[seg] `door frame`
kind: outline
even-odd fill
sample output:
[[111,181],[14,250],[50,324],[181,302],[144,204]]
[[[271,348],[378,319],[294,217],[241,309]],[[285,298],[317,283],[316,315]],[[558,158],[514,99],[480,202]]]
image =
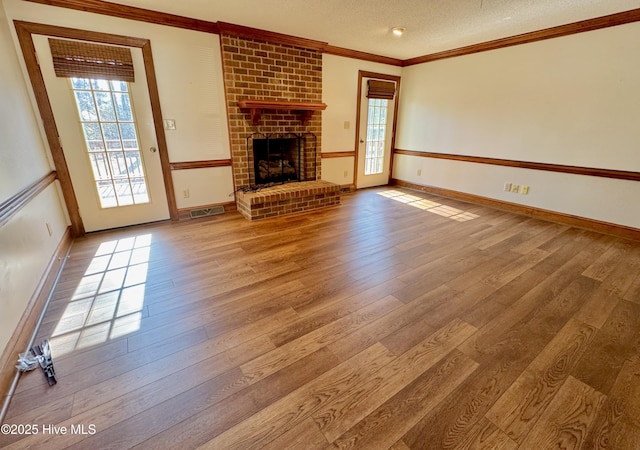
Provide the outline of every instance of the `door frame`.
[[85,235],[85,228],[80,214],[77,200],[64,154],[49,98],[37,58],[32,35],[41,35],[137,48],[142,50],[153,120],[169,212],[170,220],[178,220],[178,213],[172,178],[167,144],[163,126],[159,95],[152,54],[150,40],[146,39],[29,22],[14,20],[14,24],[44,128],[45,133],[55,167],[56,176],[59,181],[71,223],[72,236],[77,237]]
[[389,81],[394,81],[396,84],[396,91],[394,101],[394,112],[391,132],[392,132],[390,147],[391,146],[390,152],[389,171],[387,183],[390,183],[392,177],[395,148],[395,141],[397,121],[399,101],[399,96],[401,78],[400,76],[378,73],[367,71],[359,70],[358,75],[358,92],[357,97],[356,120],[355,145],[355,154],[353,171],[354,177],[353,185],[357,190],[358,164],[359,159],[360,123],[360,115],[362,99],[362,84],[363,78],[371,78]]

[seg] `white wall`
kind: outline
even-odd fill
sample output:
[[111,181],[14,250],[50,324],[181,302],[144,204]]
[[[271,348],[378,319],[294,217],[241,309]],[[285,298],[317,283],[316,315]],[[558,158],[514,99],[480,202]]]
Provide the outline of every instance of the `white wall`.
[[[6,11],[11,20],[15,19],[150,39],[155,67],[163,118],[175,120],[177,130],[166,130],[170,162],[180,162],[230,158],[229,134],[227,125],[219,39],[218,35],[134,21],[14,0],[4,0]],[[190,199],[197,198],[203,201],[202,205],[230,202],[228,194],[233,192],[233,181],[229,171],[222,171],[213,168],[194,170],[189,177],[179,176],[173,178],[178,208],[195,207]],[[186,188],[193,194],[185,200],[183,193]]]
[[[42,192],[0,228],[0,352],[3,351],[39,281],[56,249],[68,225],[55,183]],[[38,122],[32,108],[31,102],[12,41],[9,27],[2,4],[0,4],[0,80],[0,137],[0,203],[4,202],[47,174],[52,170],[48,160],[48,150],[43,143]],[[51,237],[46,226],[48,222],[52,232]]]
[[[326,110],[322,114],[322,153],[355,151],[355,145],[358,81],[358,71],[361,70],[397,76],[401,75],[401,68],[396,66],[370,62],[327,54],[323,54],[323,102],[328,105]],[[325,158],[322,162],[322,179],[343,185],[353,183],[354,157],[344,157],[340,158]],[[348,128],[345,128],[345,122],[348,122]],[[343,176],[346,170],[347,176]]]
[[[476,156],[633,171],[640,171],[640,55],[640,23],[634,23],[550,40],[407,67],[402,71],[402,86],[396,147],[400,149]],[[631,207],[638,204],[640,183],[635,182],[397,155],[394,170],[395,178],[419,184],[435,186],[615,223],[640,228],[640,209]],[[505,193],[502,188],[505,182],[532,186],[528,196]]]
[[213,194],[218,201],[215,203],[223,203],[235,201],[232,186],[229,186],[227,181],[232,177],[232,168],[226,165],[225,167],[203,168],[173,171],[173,178],[176,186],[188,186],[188,191],[183,190],[181,191],[176,190],[176,194],[184,208],[196,207],[210,204],[209,200]]

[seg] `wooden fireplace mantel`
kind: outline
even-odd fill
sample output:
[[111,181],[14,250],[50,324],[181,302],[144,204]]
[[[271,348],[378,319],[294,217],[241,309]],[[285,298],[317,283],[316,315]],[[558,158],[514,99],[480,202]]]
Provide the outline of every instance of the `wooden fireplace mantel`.
[[317,102],[274,101],[265,100],[241,100],[237,103],[241,109],[248,109],[250,113],[253,125],[259,125],[261,118],[262,110],[278,110],[295,111],[299,113],[303,124],[307,124],[314,111],[320,111],[325,110],[327,106],[325,103]]

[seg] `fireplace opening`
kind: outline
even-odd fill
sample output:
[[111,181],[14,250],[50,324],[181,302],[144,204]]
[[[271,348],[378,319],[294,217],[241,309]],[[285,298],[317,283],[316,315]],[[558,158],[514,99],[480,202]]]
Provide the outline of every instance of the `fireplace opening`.
[[299,181],[300,142],[298,138],[266,138],[266,139],[253,139],[253,152],[255,179],[257,184],[279,183],[293,181]]
[[316,136],[311,133],[286,133],[270,134],[254,133],[247,137],[247,158],[250,182],[250,186],[241,189],[252,189],[274,184],[314,180],[316,176]]

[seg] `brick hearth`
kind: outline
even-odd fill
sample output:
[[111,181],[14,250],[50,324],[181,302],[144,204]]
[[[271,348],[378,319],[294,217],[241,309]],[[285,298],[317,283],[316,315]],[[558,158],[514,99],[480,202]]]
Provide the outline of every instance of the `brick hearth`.
[[339,205],[340,201],[340,189],[339,185],[322,180],[285,184],[262,189],[256,192],[237,192],[237,199],[238,211],[246,218],[250,220],[256,220],[303,212]]

